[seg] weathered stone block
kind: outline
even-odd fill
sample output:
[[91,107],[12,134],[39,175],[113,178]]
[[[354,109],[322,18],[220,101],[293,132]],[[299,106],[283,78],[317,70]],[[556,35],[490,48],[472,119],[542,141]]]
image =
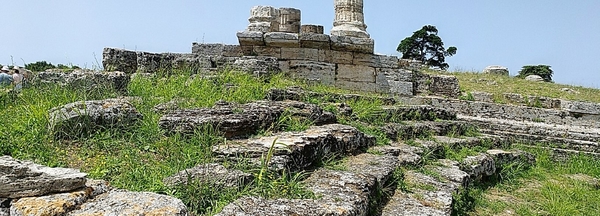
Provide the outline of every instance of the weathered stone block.
[[103,59],[102,59],[104,70],[109,71],[119,71],[124,72],[128,74],[135,73],[137,70],[138,65],[137,64],[137,56],[136,52],[122,49],[112,48],[104,48],[103,53]]
[[278,59],[281,58],[281,49],[283,48],[278,47],[258,46],[254,46],[252,50],[252,52],[250,56],[266,56],[278,58]]
[[575,101],[570,101],[562,100],[560,108],[563,110],[567,111],[571,113],[581,114],[596,115],[600,115],[600,104],[596,103],[587,102]]
[[335,82],[335,86],[341,88],[350,90],[363,91],[372,92],[376,92],[378,91],[378,87],[375,83],[361,82],[357,82],[341,80],[336,80]]
[[507,67],[505,67],[497,65],[490,65],[492,66],[487,66],[483,71],[483,73],[500,75],[505,76],[509,76],[509,71]]
[[458,80],[456,77],[447,75],[436,75],[422,74],[418,74],[415,78],[415,84],[417,93],[431,94],[441,96],[445,96],[455,98],[459,96],[460,92]]
[[356,82],[360,82],[375,83],[375,68],[370,67],[366,66],[354,65],[339,64],[336,73],[336,79],[339,80],[349,81]]
[[218,187],[229,188],[233,188],[242,187],[249,183],[253,180],[253,175],[237,170],[228,169],[220,164],[212,163],[210,164],[204,164],[188,169],[179,172],[174,175],[164,179],[163,182],[168,186],[185,185],[192,182],[197,182]]
[[157,53],[141,52],[137,52],[137,66],[138,64],[137,72],[144,73],[154,73],[160,70],[170,70],[172,67],[173,57],[174,56],[166,53],[164,54]]
[[99,195],[94,199],[85,203],[75,210],[69,213],[69,215],[162,215],[185,216],[189,214],[184,203],[180,200],[176,198],[149,192],[131,192],[116,190],[114,190],[107,193]]
[[324,29],[322,25],[302,25],[300,31],[300,33],[307,33],[320,34],[324,34]]
[[273,32],[269,32],[264,35],[264,40],[267,46],[274,47],[280,47],[299,48],[300,46],[298,33]]
[[399,68],[399,61],[398,57],[394,56],[377,55],[373,54],[363,53],[355,53],[353,57],[353,64],[358,65],[363,65],[378,68]]
[[348,37],[346,36],[337,36],[331,35],[331,49],[333,50],[344,51],[364,53],[374,53],[374,40],[369,38]]
[[20,161],[8,156],[0,156],[0,198],[16,198],[38,196],[59,192],[66,192],[75,190],[85,186],[87,179],[85,178],[87,174],[81,173],[77,170],[64,168],[52,168],[36,164],[29,161]]
[[243,46],[265,46],[264,35],[264,33],[259,31],[243,31],[237,33],[238,40],[240,45]]
[[[406,96],[413,96],[414,94],[414,89],[413,84],[412,82],[396,81],[388,81],[389,91],[387,92],[381,92],[384,93],[389,93]],[[381,89],[385,89],[384,87]]]
[[247,72],[258,76],[262,75],[266,75],[280,72],[279,65],[277,58],[260,56],[247,56],[240,58],[236,59],[231,65],[232,69]]
[[74,89],[90,91],[94,90],[98,90],[102,91],[107,90],[115,90],[121,93],[127,92],[127,87],[130,80],[130,76],[122,72],[115,71],[113,72],[100,72],[85,70],[75,70],[69,73],[63,72],[56,72],[52,71],[40,72],[31,77],[31,81],[34,85],[38,85],[47,83],[58,84],[58,85]]
[[214,44],[203,44],[195,43],[195,41],[192,45],[192,54],[195,54],[205,56],[215,56],[236,57],[240,57],[244,55],[244,53],[241,46],[237,45]]
[[143,118],[142,114],[138,112],[132,104],[125,100],[121,99],[104,99],[106,100],[86,101],[82,101],[71,103],[58,107],[53,108],[49,112],[49,123],[50,131],[56,136],[61,138],[66,137],[74,137],[84,135],[101,129],[112,128],[124,128],[132,125]]
[[301,33],[299,36],[300,46],[300,47],[307,48],[312,48],[324,50],[328,50],[331,49],[330,36],[325,34],[302,33]]
[[196,73],[202,69],[206,69],[211,68],[216,65],[213,65],[211,57],[209,56],[194,54],[189,54],[170,54],[172,57],[171,67],[174,69],[190,70]]
[[320,61],[329,62],[327,63],[346,64],[352,64],[353,58],[353,54],[352,52],[348,52],[332,50],[324,50],[324,54],[321,58],[320,56]]
[[319,61],[320,53],[324,53],[325,52],[317,49],[305,48],[281,48],[281,55],[280,59],[285,60],[302,60],[315,61]]
[[414,79],[413,72],[408,70],[400,69],[380,68],[376,68],[377,78],[378,82],[385,80],[398,81],[409,82],[413,82]]
[[291,8],[279,8],[279,31],[282,32],[295,33],[299,33],[301,24],[301,12],[299,9]]
[[335,83],[335,64],[326,63],[313,61],[303,61],[293,60],[289,62],[289,72],[293,77],[305,79],[309,81],[313,81],[322,84],[331,85]]

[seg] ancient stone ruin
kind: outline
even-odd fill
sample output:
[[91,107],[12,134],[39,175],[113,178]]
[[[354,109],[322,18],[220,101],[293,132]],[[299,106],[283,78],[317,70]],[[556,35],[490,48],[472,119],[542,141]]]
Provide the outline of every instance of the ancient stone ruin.
[[152,53],[131,51],[113,48],[104,48],[103,65],[107,71],[122,71],[126,73],[155,73],[161,70],[182,69],[190,69],[198,73],[204,73],[226,68],[231,68],[259,75],[282,72],[292,77],[351,90],[357,90],[410,96],[423,93],[453,97],[458,97],[458,82],[453,76],[417,75],[410,70],[419,69],[424,66],[417,62],[402,60],[395,56],[374,54],[374,41],[366,31],[367,26],[364,22],[363,0],[335,0],[335,20],[331,35],[324,34],[322,25],[301,25],[301,10],[293,8],[276,8],[268,6],[256,6],[251,9],[249,23],[246,29],[237,33],[239,45],[209,44],[192,43],[192,53]]

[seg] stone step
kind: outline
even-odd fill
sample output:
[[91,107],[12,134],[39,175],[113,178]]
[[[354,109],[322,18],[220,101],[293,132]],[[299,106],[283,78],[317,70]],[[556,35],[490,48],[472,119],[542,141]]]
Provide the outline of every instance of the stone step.
[[556,160],[561,161],[565,160],[574,156],[582,155],[589,156],[595,158],[600,159],[600,153],[592,152],[580,151],[576,150],[559,148],[547,147],[532,145],[519,145],[527,148],[536,149],[548,150],[552,152],[552,157]]
[[493,131],[502,131],[515,132],[525,134],[536,135],[550,137],[563,138],[577,140],[596,142],[600,141],[600,129],[587,127],[568,125],[549,124],[541,122],[531,122],[521,121],[490,118],[484,118],[468,116],[458,115],[459,119],[475,124],[481,129]]
[[462,121],[417,121],[415,122],[405,122],[405,124],[391,123],[386,125],[381,128],[386,134],[389,139],[394,140],[402,139],[402,140],[433,136],[447,136],[445,135],[459,136],[467,134],[470,132],[477,132],[477,127],[470,123]]
[[335,156],[350,155],[363,152],[369,147],[375,145],[375,138],[365,134],[350,126],[337,124],[331,124],[320,126],[312,126],[308,130],[300,132],[285,132],[276,134],[272,136],[229,141],[225,144],[213,147],[213,152],[216,157],[221,159],[235,161],[246,160],[256,165],[260,165],[262,156],[266,157],[272,145],[272,158],[269,164],[270,168],[280,171],[286,169],[290,171],[296,171],[305,169],[325,158]]
[[397,190],[395,194],[383,209],[381,216],[399,216],[404,215],[408,216],[417,215],[441,216],[446,215],[451,215],[453,199],[453,193],[457,192],[458,188],[453,184],[441,181],[433,177],[412,170],[404,173],[404,180],[406,185],[412,188],[407,191]]
[[306,91],[299,87],[291,87],[284,89],[278,89],[276,88],[270,89],[266,96],[265,100],[279,101],[290,100],[294,100],[299,101],[306,97],[319,98],[324,100],[324,102],[332,102],[332,103],[348,101],[357,100],[379,100],[383,102],[383,105],[392,105],[396,104],[396,100],[392,97],[373,96],[369,95],[351,94],[325,93],[321,93],[309,91]]
[[271,128],[286,111],[292,116],[311,121],[316,125],[328,124],[337,122],[335,115],[329,112],[324,111],[316,105],[295,101],[257,101],[246,104],[217,103],[213,108],[176,110],[162,116],[159,121],[159,126],[169,134],[177,133],[192,134],[196,130],[208,125],[213,127],[222,133],[226,138],[245,137],[256,133],[260,130],[266,130]]
[[322,168],[315,171],[303,182],[308,190],[313,192],[319,199],[315,200],[305,199],[280,199],[272,200],[256,197],[243,197],[226,206],[218,215],[330,215],[350,216],[359,215],[372,215],[377,213],[381,200],[377,195],[383,187],[389,186],[393,187],[393,173],[399,165],[395,157],[369,154],[361,154],[354,156],[348,157],[342,165],[347,170],[341,171]]
[[416,106],[382,106],[383,112],[379,117],[386,119],[393,119],[396,121],[424,121],[447,120],[456,120],[456,113],[440,108],[424,105],[418,105]]
[[483,133],[496,135],[504,138],[505,140],[513,142],[517,142],[525,144],[535,145],[542,144],[548,147],[556,148],[560,148],[579,151],[595,153],[600,153],[600,144],[597,142],[578,140],[556,137],[551,137],[540,135],[534,135],[522,133],[502,131],[486,130],[482,130]]

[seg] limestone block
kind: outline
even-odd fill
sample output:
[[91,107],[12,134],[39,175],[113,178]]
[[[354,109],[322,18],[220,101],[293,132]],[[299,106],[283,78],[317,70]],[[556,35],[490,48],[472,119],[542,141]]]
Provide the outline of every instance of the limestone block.
[[279,25],[280,15],[279,10],[273,7],[269,6],[254,6],[251,10],[251,15],[249,19],[250,24],[248,26],[247,31],[258,31],[264,33],[271,32],[275,32],[279,31]]
[[329,85],[334,84],[335,80],[335,64],[313,61],[309,61],[293,60],[289,62],[289,72],[293,77],[300,78],[310,81],[314,81],[318,83]]
[[133,192],[114,190],[107,193],[99,195],[94,199],[85,203],[75,210],[66,215],[165,215],[184,216],[189,214],[186,207],[182,201],[173,197],[147,192]]
[[0,156],[0,197],[5,198],[17,198],[39,196],[59,192],[66,192],[75,190],[85,186],[87,179],[85,178],[87,174],[79,172],[78,170],[65,168],[52,168],[36,164],[29,161],[20,161],[8,156]]
[[356,65],[339,64],[336,73],[336,79],[339,80],[358,82],[375,83],[376,79],[375,78],[375,68],[370,67],[366,66]]
[[220,164],[213,163],[209,164],[204,164],[188,169],[179,172],[172,176],[166,178],[162,181],[168,186],[183,185],[193,182],[197,182],[221,188],[233,188],[242,187],[249,183],[253,180],[253,175],[237,170],[228,169]]
[[395,81],[412,82],[414,78],[413,73],[413,72],[408,70],[402,69],[379,68],[376,68],[377,77],[377,81],[379,82],[383,82],[385,80]]
[[596,103],[586,102],[576,101],[572,101],[562,100],[560,108],[563,110],[567,111],[571,113],[583,114],[594,115],[600,115],[600,104]]
[[364,53],[374,53],[374,40],[369,38],[363,38],[343,36],[336,36],[332,35],[331,38],[331,50],[346,51]]
[[251,56],[266,56],[278,58],[278,59],[281,58],[281,49],[283,48],[277,47],[258,46],[254,46],[252,50],[252,52]]
[[102,61],[104,70],[109,71],[120,71],[124,72],[128,74],[135,73],[137,70],[137,56],[136,52],[122,49],[112,48],[104,48],[103,53],[103,57]]
[[487,66],[483,71],[483,73],[500,75],[505,76],[509,76],[509,71],[507,67],[496,65],[490,65],[492,66]]
[[300,31],[300,33],[309,33],[320,34],[324,34],[324,27],[321,25],[302,25]]
[[364,53],[355,53],[353,57],[353,64],[358,65],[362,65],[379,68],[399,68],[399,61],[398,57],[394,56],[379,55]]
[[[389,91],[387,92],[383,92],[382,90],[382,93],[389,93],[406,96],[413,96],[414,94],[413,82],[395,81],[388,81]],[[384,87],[381,88],[384,89]]]
[[319,61],[320,54],[321,55],[325,52],[317,49],[307,48],[281,48],[281,55],[280,59],[285,60],[302,60],[315,61]]
[[330,36],[325,34],[302,33],[301,33],[299,36],[300,46],[300,47],[305,48],[312,48],[324,50],[328,50],[331,49],[330,38]]
[[75,137],[91,133],[101,129],[112,128],[127,128],[143,118],[142,114],[138,112],[132,104],[126,100],[120,99],[104,99],[106,100],[80,101],[53,108],[49,112],[49,127],[51,132],[58,138],[68,138]]
[[300,46],[299,41],[299,37],[297,33],[272,32],[271,32],[264,34],[264,40],[266,44],[266,46],[273,47],[280,47],[299,48]]
[[243,46],[265,46],[264,35],[264,33],[259,31],[243,31],[237,33],[238,40],[240,45]]
[[87,90],[85,91],[98,90],[103,91],[107,89],[115,90],[119,92],[127,92],[127,87],[130,80],[130,76],[122,72],[115,71],[113,72],[100,72],[85,70],[75,70],[69,73],[63,72],[58,72],[52,71],[40,72],[31,77],[31,82],[35,85],[42,85],[48,83],[53,84],[57,84],[61,86],[79,90]]
[[361,82],[357,82],[341,80],[337,80],[336,79],[335,84],[336,87],[350,90],[363,91],[372,92],[376,92],[378,91],[378,87],[375,83]]
[[462,161],[459,166],[464,171],[469,174],[469,175],[472,180],[479,180],[484,177],[492,175],[496,173],[496,166],[495,162],[493,158],[487,154],[480,153],[479,155],[473,156],[469,156]]
[[194,54],[185,53],[187,54],[171,54],[172,58],[171,67],[175,69],[191,70],[195,72],[201,69],[207,69],[213,67],[212,58],[209,56]]
[[290,61],[279,61],[279,68],[280,68],[282,72],[286,73],[290,71]]
[[247,72],[258,76],[263,75],[271,74],[280,72],[279,65],[277,58],[260,56],[247,56],[240,58],[236,59],[231,65],[232,69]]
[[301,12],[299,9],[291,8],[279,8],[279,32],[298,33],[299,33],[301,24]]
[[172,67],[173,55],[156,53],[142,52],[137,52],[137,66],[138,64],[137,72],[144,73],[154,73],[160,70],[170,70]]
[[493,102],[494,98],[494,95],[490,93],[484,92],[480,92],[476,91],[474,92],[470,92],[470,94],[474,97],[472,98],[476,101],[490,102]]
[[353,58],[353,52],[349,52],[332,50],[324,50],[324,56],[320,58],[320,61],[329,62],[327,63],[344,64],[352,64]]
[[244,55],[242,51],[242,47],[238,45],[234,45],[216,44],[205,44],[193,43],[192,46],[192,53],[194,54],[206,56],[215,56],[236,57],[240,57]]
[[530,75],[526,77],[525,76],[525,80],[536,82],[543,82],[544,80],[541,76],[535,75]]

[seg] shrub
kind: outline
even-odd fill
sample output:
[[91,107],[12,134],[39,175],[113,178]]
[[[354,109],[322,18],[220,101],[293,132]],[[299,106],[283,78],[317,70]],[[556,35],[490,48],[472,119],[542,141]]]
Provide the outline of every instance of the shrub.
[[517,76],[519,78],[524,78],[530,75],[537,75],[543,78],[545,82],[552,82],[552,78],[553,72],[549,65],[536,65],[538,66],[530,65],[526,65],[528,66],[523,66],[523,67]]

